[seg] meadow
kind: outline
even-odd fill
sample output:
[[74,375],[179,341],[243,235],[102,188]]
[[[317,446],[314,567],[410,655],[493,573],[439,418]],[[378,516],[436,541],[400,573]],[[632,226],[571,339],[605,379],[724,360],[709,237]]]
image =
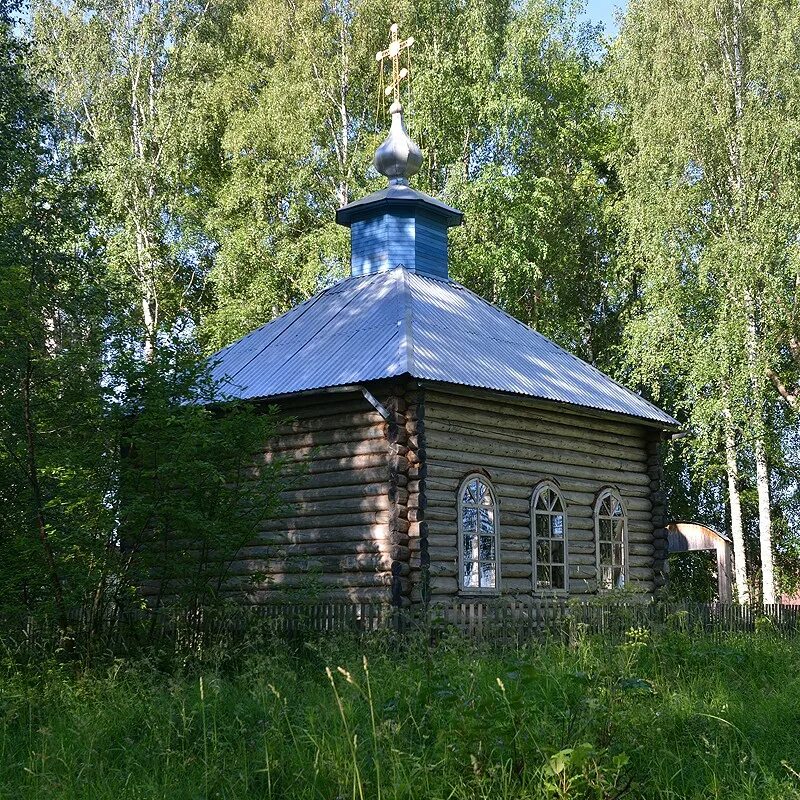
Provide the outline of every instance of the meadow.
[[434,645],[422,639],[377,634],[366,640],[338,636],[291,644],[276,638],[253,641],[199,662],[149,654],[126,660],[104,659],[89,667],[49,659],[32,665],[6,656],[0,669],[0,798],[79,800],[252,798],[297,800],[524,800],[536,798],[724,798],[728,800],[800,797],[800,640],[783,640],[767,632],[731,636],[720,642],[675,630],[655,634],[632,628],[621,643],[585,638],[568,645],[554,641],[505,648],[448,637]]

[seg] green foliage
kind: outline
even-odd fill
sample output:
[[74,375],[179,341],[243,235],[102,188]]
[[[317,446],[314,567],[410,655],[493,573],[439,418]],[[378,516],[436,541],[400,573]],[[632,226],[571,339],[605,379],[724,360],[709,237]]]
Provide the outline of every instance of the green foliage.
[[3,612],[56,606],[63,617],[65,604],[75,597],[73,583],[64,578],[61,565],[71,574],[92,574],[108,540],[111,518],[103,497],[109,486],[101,378],[106,297],[98,285],[92,242],[80,210],[86,198],[78,195],[67,166],[45,142],[59,139],[45,95],[38,88],[28,65],[28,48],[12,32],[11,9],[4,4],[0,8],[0,290],[0,463],[0,533],[3,543],[2,577],[5,590],[1,599]]
[[[800,35],[795,9],[785,1],[751,4],[685,0],[637,0],[631,3],[606,67],[608,96],[618,115],[620,142],[613,159],[625,191],[621,208],[625,236],[621,259],[625,269],[636,275],[640,295],[629,310],[624,338],[627,382],[641,386],[685,421],[693,437],[671,453],[670,488],[677,510],[695,504],[707,508],[704,518],[724,523],[724,420],[734,435],[729,454],[740,461],[745,518],[757,516],[746,505],[746,494],[760,451],[766,451],[775,474],[784,471],[798,423],[796,413],[785,416],[768,375],[777,387],[785,374],[790,384],[798,366],[789,355],[797,324],[797,225],[800,167],[796,152],[797,120],[794,112],[800,93],[794,64]],[[769,547],[769,527],[763,517],[758,524],[764,547]],[[768,507],[768,481],[763,478],[757,490]]]
[[708,551],[697,551],[695,552],[674,553],[669,555],[669,568],[668,597],[672,600],[681,602],[710,603],[718,599],[716,565],[716,554]]
[[[223,589],[229,589],[238,579],[230,574],[231,561],[254,536],[258,524],[274,515],[279,508],[284,466],[279,458],[260,464],[257,457],[282,419],[276,407],[261,408],[238,402],[215,402],[220,396],[219,387],[208,378],[207,368],[194,348],[177,341],[172,347],[158,347],[152,360],[118,358],[117,365],[126,381],[124,394],[117,410],[122,452],[120,487],[116,505],[121,566],[130,570],[120,588],[127,594],[144,585],[151,609],[173,602],[195,609],[212,606],[221,602]],[[237,583],[238,592],[247,593],[247,583]]]
[[476,647],[456,638],[431,649],[426,643],[373,640],[361,646],[347,638],[325,640],[293,650],[280,641],[254,641],[252,649],[199,672],[178,670],[166,674],[146,661],[115,663],[80,672],[46,663],[24,672],[5,660],[0,685],[0,793],[16,797],[112,798],[125,795],[145,798],[381,798],[540,800],[559,798],[712,798],[786,800],[800,796],[796,667],[798,643],[769,636],[735,637],[722,644],[674,633],[615,646],[586,640],[576,652],[554,644],[505,651]]

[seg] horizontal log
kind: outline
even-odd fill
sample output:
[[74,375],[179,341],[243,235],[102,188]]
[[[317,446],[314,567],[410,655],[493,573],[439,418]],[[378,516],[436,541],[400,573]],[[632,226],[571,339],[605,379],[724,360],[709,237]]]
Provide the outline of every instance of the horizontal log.
[[255,457],[255,463],[273,463],[277,461],[301,461],[305,462],[335,459],[341,460],[359,456],[381,454],[388,460],[388,445],[385,439],[375,438],[343,443],[334,443],[323,446],[306,447],[289,450],[266,450]]
[[[293,509],[299,504],[314,502],[326,502],[336,500],[344,500],[382,497],[388,499],[389,489],[388,473],[384,472],[383,479],[379,482],[346,485],[342,486],[308,486],[302,489],[293,489],[282,492],[280,496],[283,501],[292,505]],[[397,491],[404,499],[407,493],[403,488]]]
[[337,515],[335,520],[329,514],[305,517],[295,516],[265,520],[259,523],[259,529],[266,531],[291,531],[315,528],[322,530],[332,528],[369,526],[389,523],[390,515],[388,511],[362,511]]
[[323,497],[315,501],[297,502],[292,503],[288,506],[285,516],[293,518],[306,516],[329,515],[337,515],[367,512],[376,512],[389,510],[392,504],[386,494],[377,496],[356,496],[328,499]]
[[408,558],[409,548],[397,545],[392,545],[384,541],[366,540],[344,541],[327,542],[311,541],[298,544],[249,545],[240,549],[237,553],[237,558],[252,560],[258,558],[271,559],[281,559],[321,555],[334,556],[365,554],[382,554],[396,560],[404,560]]
[[[594,498],[599,490],[607,484],[602,484],[596,479],[578,479],[551,473],[534,473],[523,470],[506,470],[492,467],[491,477],[494,487],[503,487],[503,494],[513,497],[531,498],[535,487],[542,481],[548,479],[557,481],[562,494],[567,502],[578,502],[578,498],[589,497]],[[463,467],[449,467],[439,463],[426,479],[426,490],[456,492],[465,475]],[[651,492],[645,484],[625,485],[625,497],[651,498]]]
[[[315,589],[312,600],[321,602],[338,601],[353,603],[389,603],[392,596],[388,587],[366,588],[351,587],[339,589],[328,587],[319,591]],[[241,601],[254,605],[263,605],[272,604],[278,601],[297,601],[297,594],[276,588],[271,589],[253,590],[239,593]]]
[[649,487],[649,478],[645,473],[631,470],[614,470],[610,468],[597,468],[572,464],[564,461],[538,461],[523,457],[510,458],[489,453],[475,453],[452,449],[448,443],[442,442],[440,446],[428,446],[427,451],[427,459],[426,463],[430,480],[436,478],[439,467],[459,471],[462,478],[476,469],[486,469],[493,480],[493,469],[515,470],[528,475],[527,479],[533,481],[534,476],[563,478],[570,477],[590,480],[599,488],[604,485]]
[[[288,491],[297,491],[305,489],[334,489],[334,491],[344,490],[348,487],[370,486],[376,484],[388,484],[389,470],[385,463],[378,466],[372,466],[362,469],[344,469],[319,473],[311,473],[306,471],[298,472],[288,484]],[[406,476],[398,476],[404,480]]]
[[230,590],[271,587],[280,588],[299,588],[308,589],[312,586],[346,589],[391,586],[392,576],[390,572],[366,572],[364,573],[332,574],[289,574],[285,573],[270,575],[266,582],[256,581],[250,575],[233,576],[226,584],[226,588]]
[[266,449],[271,453],[278,453],[315,448],[322,448],[332,445],[360,442],[368,440],[378,440],[388,447],[384,426],[373,426],[349,427],[339,429],[318,431],[307,433],[288,434],[271,438]]
[[279,427],[276,432],[276,437],[282,438],[296,434],[312,433],[329,430],[357,429],[371,427],[380,428],[386,423],[374,408],[370,406],[370,410],[356,410],[355,405],[350,409],[329,414],[322,413],[318,407],[317,414],[296,418],[287,424]]
[[247,546],[280,545],[304,545],[317,543],[356,542],[373,542],[380,543],[385,541],[388,534],[388,525],[381,523],[373,524],[315,527],[299,530],[293,530],[285,529],[281,530],[259,531]]
[[598,442],[592,439],[591,430],[584,428],[567,428],[569,435],[528,427],[505,425],[494,416],[485,415],[482,422],[462,421],[457,412],[446,420],[430,419],[426,426],[426,442],[434,442],[443,436],[496,442],[506,448],[523,447],[542,453],[562,452],[591,457],[599,456],[638,463],[647,468],[647,456],[643,440],[631,440],[631,444],[627,446],[621,443]]
[[294,557],[286,559],[268,558],[260,558],[252,559],[238,558],[230,563],[228,571],[231,575],[261,575],[306,574],[314,581],[319,577],[321,572],[330,575],[340,574],[343,578],[348,577],[350,573],[373,572],[381,573],[390,571],[394,568],[401,575],[407,575],[409,571],[408,565],[396,562],[387,555],[354,555],[338,556],[319,555],[306,557]]
[[[531,509],[530,496],[513,496],[506,492],[506,487],[501,483],[497,482],[493,484],[498,496],[500,507],[504,511],[512,511],[522,513],[530,513]],[[592,514],[595,506],[595,494],[564,493],[567,517],[573,514]],[[444,491],[436,489],[427,489],[426,494],[427,502],[429,507],[440,505],[455,505],[457,501],[457,491]],[[649,499],[645,497],[630,497],[626,495],[622,499],[627,511],[651,511],[651,504]]]
[[500,459],[502,465],[520,468],[523,462],[536,462],[592,469],[595,474],[612,474],[622,472],[636,473],[641,475],[640,482],[644,485],[649,485],[650,479],[646,472],[645,465],[629,458],[623,459],[598,454],[580,453],[573,450],[560,450],[554,447],[524,446],[498,440],[476,434],[469,436],[437,434],[428,434],[426,442],[426,452],[436,458],[443,451],[451,454],[447,460],[468,464],[472,459],[480,462],[488,456]]
[[500,394],[491,390],[475,389],[449,385],[445,391],[442,387],[425,387],[425,402],[426,422],[430,414],[430,408],[437,403],[446,407],[455,407],[460,403],[474,408],[492,412],[500,405],[505,408],[518,408],[523,413],[535,414],[541,418],[563,423],[567,419],[583,420],[598,430],[622,434],[634,430],[644,437],[650,427],[636,421],[620,420],[618,415],[593,409],[586,409],[568,408],[564,404],[508,394]]
[[633,447],[647,453],[647,439],[637,426],[622,426],[611,432],[606,425],[597,426],[597,419],[566,414],[545,414],[531,410],[525,410],[502,402],[464,403],[442,403],[430,398],[426,403],[426,415],[425,426],[453,422],[475,428],[496,428],[513,431],[548,433],[552,437],[569,439],[580,437],[601,444]]
[[298,419],[311,418],[349,413],[368,412],[374,410],[359,390],[345,393],[324,393],[292,396],[284,399],[277,404],[282,413],[287,416]]

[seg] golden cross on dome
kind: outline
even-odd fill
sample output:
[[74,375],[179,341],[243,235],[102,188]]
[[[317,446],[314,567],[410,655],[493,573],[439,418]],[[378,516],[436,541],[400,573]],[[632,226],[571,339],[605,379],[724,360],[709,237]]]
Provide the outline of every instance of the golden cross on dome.
[[392,69],[392,77],[391,82],[385,89],[385,96],[389,97],[393,93],[395,103],[399,103],[399,90],[401,81],[408,77],[408,69],[399,67],[400,55],[404,50],[408,50],[414,43],[414,38],[410,37],[403,41],[399,40],[398,34],[399,26],[395,23],[390,26],[390,42],[388,48],[376,53],[376,60],[380,63],[382,68],[384,59],[391,59]]

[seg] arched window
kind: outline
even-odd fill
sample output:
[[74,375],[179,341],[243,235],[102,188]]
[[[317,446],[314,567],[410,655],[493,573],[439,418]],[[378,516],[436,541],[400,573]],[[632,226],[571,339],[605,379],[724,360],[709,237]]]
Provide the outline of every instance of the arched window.
[[459,492],[459,577],[461,591],[496,591],[499,584],[498,544],[497,539],[497,510],[494,492],[488,480],[480,475],[469,475],[461,485]]
[[562,496],[555,485],[548,481],[536,488],[532,497],[532,526],[534,591],[566,591],[568,587],[567,531],[565,507]]
[[595,509],[595,532],[597,545],[598,591],[604,591],[623,588],[627,579],[627,515],[619,493],[608,488],[599,495]]

